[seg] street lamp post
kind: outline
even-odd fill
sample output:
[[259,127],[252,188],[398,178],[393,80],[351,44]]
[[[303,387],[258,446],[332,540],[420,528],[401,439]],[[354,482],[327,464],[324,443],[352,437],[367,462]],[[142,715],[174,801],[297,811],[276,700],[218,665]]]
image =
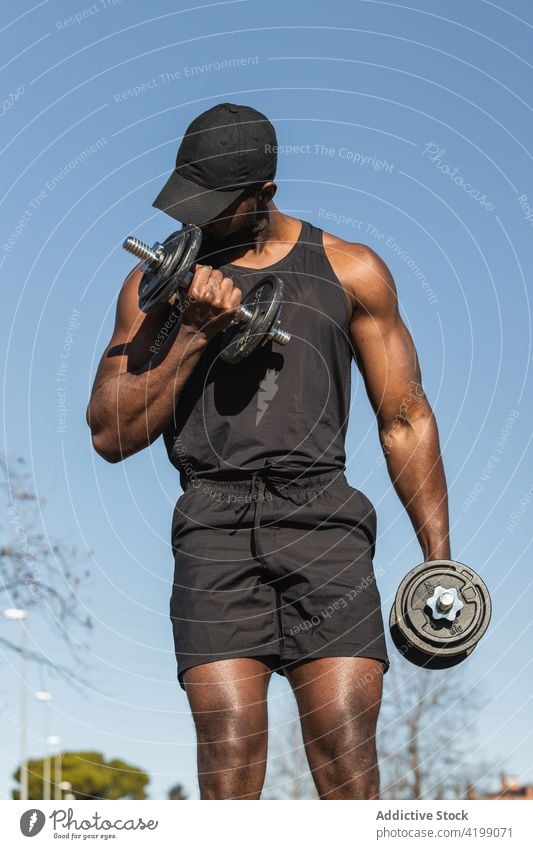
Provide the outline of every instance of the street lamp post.
[[56,751],[55,760],[55,800],[61,800],[61,787],[60,789],[62,770],[62,755],[59,749]]
[[57,736],[49,736],[47,739],[48,744],[53,747],[56,747],[54,758],[54,800],[61,800],[61,790],[60,786],[61,782],[61,769],[62,765],[61,760],[61,755],[59,747],[62,740]]
[[23,621],[27,618],[27,613],[24,609],[10,608],[3,611],[3,614],[6,619],[16,621],[21,621],[22,625],[21,643],[20,647],[21,661],[20,684],[20,697],[21,701],[20,712],[21,727],[20,732],[20,798],[23,802],[28,800],[28,774],[26,748],[27,726],[27,688],[26,684],[27,674],[27,629]]
[[51,796],[50,792],[51,788],[51,767],[50,754],[48,748],[47,741],[49,734],[49,703],[52,697],[50,693],[45,691],[35,691],[35,698],[42,703],[44,708],[44,730],[45,752],[43,764],[43,800],[50,800]]
[[61,797],[65,800],[74,800],[75,796],[72,792],[72,786],[71,782],[62,780],[58,783],[63,796]]

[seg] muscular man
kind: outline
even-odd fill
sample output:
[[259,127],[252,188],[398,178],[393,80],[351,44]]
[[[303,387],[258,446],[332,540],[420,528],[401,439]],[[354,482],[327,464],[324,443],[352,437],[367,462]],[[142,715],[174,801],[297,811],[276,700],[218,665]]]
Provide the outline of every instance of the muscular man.
[[[376,512],[368,497],[345,480],[345,443],[350,401],[350,372],[352,356],[363,376],[392,482],[409,515],[426,560],[449,557],[447,495],[436,422],[423,390],[415,346],[399,314],[396,288],[387,266],[370,247],[345,241],[278,210],[275,205],[276,134],[266,116],[248,107],[221,103],[196,118],[184,135],[173,174],[153,204],[179,221],[200,225],[204,238],[186,303],[167,304],[146,315],[138,309],[139,267],[130,272],[119,294],[114,332],[100,362],[87,414],[95,450],[109,462],[118,462],[145,448],[162,435],[184,491],[174,509],[171,535],[176,568],[170,605],[179,680],[189,699],[197,731],[199,783],[202,799],[259,799],[264,779],[267,748],[267,687],[273,671],[286,675],[296,695],[309,765],[321,799],[369,799],[380,793],[375,734],[387,657],[379,595],[372,566],[376,536]],[[222,330],[229,324],[243,296],[270,270],[284,279],[283,326],[293,337],[285,348],[271,341],[236,366],[220,359]]]

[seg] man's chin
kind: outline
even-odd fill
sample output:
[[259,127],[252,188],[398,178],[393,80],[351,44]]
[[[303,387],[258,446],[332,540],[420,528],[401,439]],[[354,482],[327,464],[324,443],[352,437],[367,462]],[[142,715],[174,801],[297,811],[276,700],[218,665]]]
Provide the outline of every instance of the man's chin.
[[204,237],[210,242],[214,243],[218,246],[223,247],[233,247],[244,244],[247,244],[253,240],[253,235],[249,229],[241,229],[237,231],[227,232],[221,231],[216,228],[207,227],[202,229]]
[[220,248],[226,248],[230,249],[249,245],[255,242],[257,238],[264,232],[267,221],[260,219],[256,219],[253,221],[248,221],[241,226],[234,229],[226,229],[221,222],[209,222],[201,227],[203,237],[208,241],[215,244]]
[[237,230],[232,231],[227,229],[224,225],[217,222],[210,222],[201,227],[203,235],[210,240],[221,242],[225,242],[230,241],[240,234]]

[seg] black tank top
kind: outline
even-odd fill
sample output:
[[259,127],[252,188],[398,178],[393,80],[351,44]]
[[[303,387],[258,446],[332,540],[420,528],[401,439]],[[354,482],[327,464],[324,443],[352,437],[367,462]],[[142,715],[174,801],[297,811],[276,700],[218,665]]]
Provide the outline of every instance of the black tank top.
[[323,232],[304,220],[298,239],[285,257],[267,268],[255,269],[229,264],[220,267],[245,294],[268,272],[276,273],[285,282],[281,326],[291,334],[291,342],[283,347],[271,342],[255,350],[247,359],[235,365],[226,364],[219,356],[222,333],[211,340],[190,377],[176,405],[175,412],[163,434],[169,459],[180,472],[182,486],[194,475],[206,477],[231,477],[235,472],[255,471],[268,464],[281,473],[297,477],[345,469],[345,440],[350,402],[352,349],[349,337],[349,313],[345,293],[328,260],[323,245]]

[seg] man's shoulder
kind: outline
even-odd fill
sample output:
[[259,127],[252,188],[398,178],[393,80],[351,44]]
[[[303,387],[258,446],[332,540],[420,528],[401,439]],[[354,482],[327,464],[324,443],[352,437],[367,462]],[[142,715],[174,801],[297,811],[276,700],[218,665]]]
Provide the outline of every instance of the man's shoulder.
[[352,263],[354,259],[359,260],[378,256],[372,248],[365,243],[357,242],[351,242],[323,229],[323,241],[324,249],[333,255],[338,256],[338,262],[342,262],[343,257]]
[[359,300],[367,290],[368,285],[376,286],[376,281],[381,281],[385,286],[390,287],[392,279],[389,269],[377,252],[365,243],[351,242],[326,231],[323,231],[323,246],[329,261],[336,275],[344,287]]

